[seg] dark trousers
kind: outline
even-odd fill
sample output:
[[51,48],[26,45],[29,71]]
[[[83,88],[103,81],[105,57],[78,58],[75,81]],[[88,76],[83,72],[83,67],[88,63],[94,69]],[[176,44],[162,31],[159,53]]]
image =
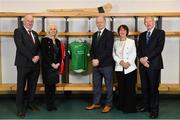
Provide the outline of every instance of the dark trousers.
[[113,67],[111,66],[107,66],[109,67],[95,67],[93,70],[93,103],[95,104],[99,104],[102,92],[102,83],[103,77],[105,82],[107,93],[106,98],[106,100],[105,104],[111,106],[112,106],[113,90],[113,84],[112,75]]
[[55,84],[45,84],[45,90],[46,100],[47,108],[55,107],[54,106],[55,97],[56,85]]
[[142,91],[143,103],[144,107],[148,108],[152,112],[158,112],[159,110],[159,89],[158,91],[160,80],[160,74],[161,70],[160,69],[156,70],[149,69],[142,67],[140,68],[141,84]]
[[124,71],[120,72],[116,72],[116,76],[118,84],[118,94],[119,92],[117,104],[118,109],[119,109],[125,112],[136,112],[136,93],[135,86],[136,82],[137,70],[135,70],[127,74],[124,74]]
[[[31,104],[33,101],[35,96],[35,92],[38,79],[39,73],[40,73],[40,69],[37,67],[17,67],[17,87],[16,100],[17,112],[24,112],[25,110],[25,108],[27,104]],[[25,91],[25,86],[27,87]]]

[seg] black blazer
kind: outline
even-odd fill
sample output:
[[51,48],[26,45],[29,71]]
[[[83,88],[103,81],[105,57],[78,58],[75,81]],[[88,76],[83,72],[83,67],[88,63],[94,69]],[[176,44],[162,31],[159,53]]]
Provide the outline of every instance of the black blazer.
[[97,42],[97,38],[98,32],[95,32],[92,37],[92,43],[90,52],[91,58],[92,59],[98,59],[99,61],[99,65],[98,67],[112,66],[114,63],[112,55],[113,46],[114,42],[114,37],[113,32],[110,31],[105,28],[99,40]]
[[[54,53],[53,45],[54,47],[52,40],[50,38],[46,37],[44,37],[43,39],[42,37],[41,44],[41,48],[42,62],[42,66],[46,68],[52,68],[51,65],[53,63],[61,63],[61,49],[59,49],[59,53],[57,57],[58,57],[58,61],[54,61],[53,55]],[[57,38],[55,41],[57,46],[60,48],[61,43]]]
[[[146,44],[146,37],[147,31],[144,32],[140,34],[139,38],[138,47],[138,57],[140,58],[146,56],[148,57],[150,66],[149,68],[152,69],[163,69],[163,62],[161,53],[164,47],[165,39],[165,32],[162,30],[154,28],[154,29],[150,37],[149,42],[150,43]],[[140,67],[144,67],[143,66],[140,62]]]
[[39,62],[36,64],[35,65],[32,61],[32,58],[37,55],[40,56],[40,44],[39,40],[38,35],[35,31],[32,31],[33,36],[34,36],[35,41],[35,45],[32,41],[28,33],[24,27],[22,27],[24,26],[20,27],[16,29],[15,28],[14,35],[14,41],[17,49],[16,50],[15,64],[16,66],[27,67],[33,67],[37,65],[39,65],[40,62]]
[[56,45],[60,48],[59,49],[57,57],[57,61],[54,60],[54,50],[53,45],[54,47],[52,40],[50,38],[46,37],[45,37],[43,39],[42,37],[41,46],[42,64],[42,73],[43,83],[46,84],[55,84],[59,82],[59,69],[52,69],[54,68],[50,65],[53,63],[61,63],[61,50],[60,46],[61,44],[59,40],[57,39],[55,39],[55,41]]

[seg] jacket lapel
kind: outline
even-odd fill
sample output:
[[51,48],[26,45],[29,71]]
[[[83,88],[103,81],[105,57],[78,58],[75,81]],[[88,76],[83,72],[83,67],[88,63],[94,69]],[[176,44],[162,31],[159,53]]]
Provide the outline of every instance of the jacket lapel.
[[104,36],[106,31],[106,27],[100,37],[99,42]]
[[32,31],[34,38],[35,42],[36,43],[32,45],[37,45],[38,43],[38,39],[39,41],[37,34],[36,35],[34,31]]
[[149,40],[152,41],[150,40],[154,40],[152,38],[155,36],[156,32],[156,28],[155,27],[151,35]]
[[[150,44],[151,44],[154,36],[155,36],[156,32],[156,28],[153,29],[155,30],[153,30],[149,39]],[[147,32],[146,31],[146,33],[147,33]]]
[[[104,38],[106,30],[106,28],[105,28],[99,39],[98,41],[97,39],[97,44],[98,46],[101,40],[101,43],[103,39],[104,41],[103,37]],[[98,33],[97,32],[97,34],[98,34]],[[97,38],[97,35],[96,36]]]
[[[28,42],[29,43],[29,45],[33,45],[32,41],[31,40],[30,36],[29,36],[29,33],[26,31],[26,29],[23,27],[23,32],[25,33],[24,35],[25,35],[24,37],[25,37],[25,42]],[[33,32],[32,32],[33,33]],[[34,34],[33,34],[34,35]]]
[[[149,46],[148,45],[146,42],[146,36],[147,32],[148,31],[144,32],[143,37],[143,41],[142,41],[145,46]],[[152,35],[152,34],[151,33],[151,35]],[[150,37],[151,39],[151,36]],[[150,42],[150,39],[149,40]]]

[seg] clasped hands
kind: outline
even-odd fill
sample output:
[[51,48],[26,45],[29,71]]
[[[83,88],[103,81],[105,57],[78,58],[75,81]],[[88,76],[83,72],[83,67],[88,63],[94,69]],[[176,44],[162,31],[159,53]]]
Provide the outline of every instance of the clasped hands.
[[130,64],[128,62],[124,62],[124,60],[121,60],[119,64],[125,69],[129,68]]
[[38,56],[34,56],[32,59],[33,63],[37,63],[40,59],[40,57]]
[[97,59],[93,59],[92,61],[92,65],[93,67],[97,67],[99,64],[99,60]]
[[149,68],[150,65],[149,64],[148,57],[144,56],[146,57],[141,57],[140,60],[141,64],[142,64],[147,68]]
[[60,65],[60,63],[55,63],[57,64],[53,63],[51,65],[54,69],[58,69],[58,68]]

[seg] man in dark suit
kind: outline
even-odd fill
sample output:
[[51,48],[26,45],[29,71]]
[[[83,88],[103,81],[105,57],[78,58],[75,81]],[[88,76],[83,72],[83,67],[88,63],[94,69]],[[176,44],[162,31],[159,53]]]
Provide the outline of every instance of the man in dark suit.
[[102,83],[103,78],[104,78],[107,91],[105,106],[102,110],[103,113],[106,113],[110,111],[112,107],[113,89],[113,84],[112,75],[114,60],[113,62],[112,51],[113,47],[114,39],[113,33],[105,28],[106,22],[105,18],[102,16],[100,16],[96,18],[96,23],[98,30],[97,32],[93,34],[92,39],[92,44],[90,53],[91,55],[93,70],[93,104],[89,106],[86,107],[87,110],[92,110],[98,108],[100,108],[100,103]]
[[144,19],[144,23],[147,29],[148,30],[140,34],[139,38],[138,51],[138,55],[140,63],[139,66],[141,80],[141,84],[143,101],[143,106],[139,107],[138,110],[139,111],[150,111],[150,117],[152,118],[156,118],[158,117],[159,107],[159,91],[158,89],[160,81],[161,69],[163,69],[163,62],[161,53],[162,53],[164,47],[165,39],[165,33],[163,30],[157,29],[155,27],[155,22],[153,17],[145,17]]
[[17,115],[21,118],[25,116],[25,111],[26,107],[27,107],[32,110],[38,110],[38,108],[33,105],[33,102],[35,94],[36,87],[40,70],[40,43],[38,38],[38,34],[34,31],[32,30],[33,24],[33,16],[29,15],[26,15],[24,18],[23,22],[23,26],[19,27],[20,28],[15,29],[14,34],[14,40],[16,47],[16,53],[15,64],[17,68],[17,90],[16,97]]

